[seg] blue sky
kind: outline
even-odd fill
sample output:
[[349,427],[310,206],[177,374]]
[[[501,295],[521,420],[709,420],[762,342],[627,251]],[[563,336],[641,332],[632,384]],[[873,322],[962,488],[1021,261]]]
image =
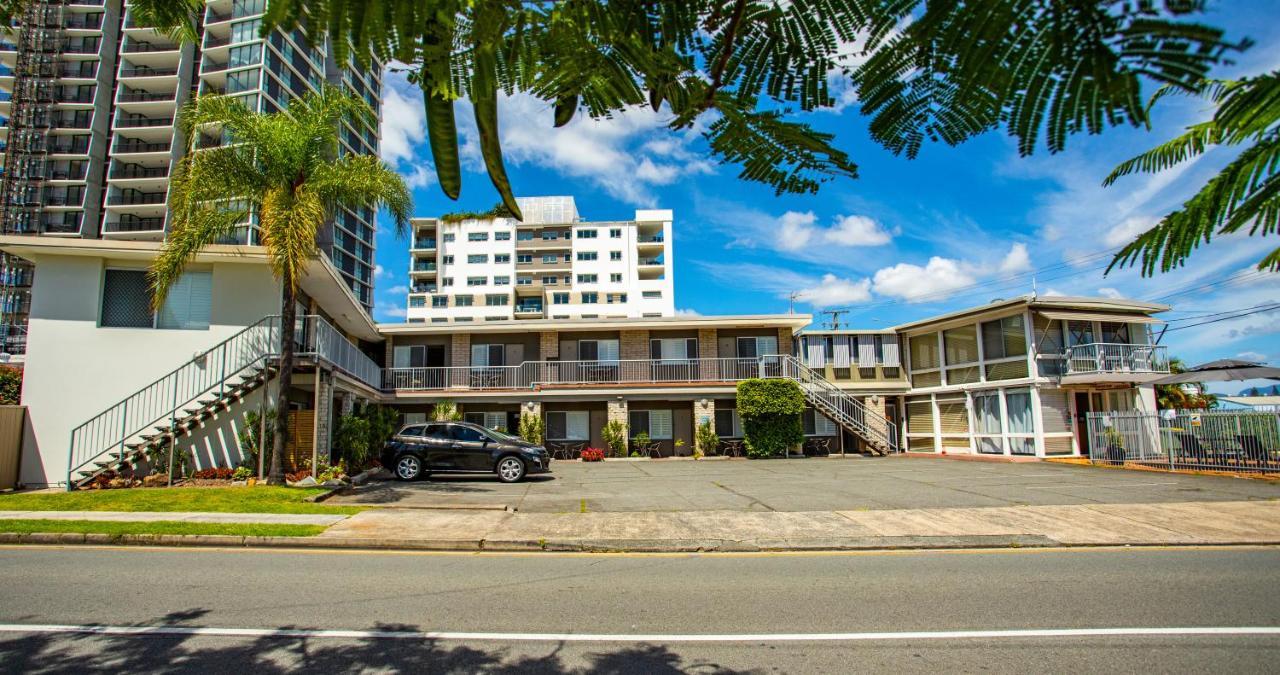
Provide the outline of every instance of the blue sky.
[[[1100,183],[1114,165],[1172,136],[1209,111],[1202,101],[1169,97],[1158,107],[1152,130],[1123,128],[1071,139],[1066,152],[1019,158],[1011,139],[996,131],[957,147],[927,145],[916,161],[894,156],[870,140],[856,101],[847,99],[839,110],[805,115],[805,121],[837,135],[837,143],[858,163],[860,179],[826,182],[817,195],[775,197],[771,188],[737,179],[738,167],[718,164],[707,155],[697,130],[679,134],[664,127],[669,115],[643,108],[598,122],[579,118],[563,129],[553,129],[551,108],[533,99],[518,97],[502,101],[501,133],[508,170],[518,196],[571,194],[587,220],[628,219],[638,207],[673,209],[676,304],[680,310],[708,314],[787,312],[794,291],[798,313],[849,308],[841,323],[859,327],[885,326],[1031,291],[1033,277],[1039,294],[1109,295],[1159,301],[1174,305],[1164,343],[1191,364],[1229,356],[1280,362],[1280,310],[1193,327],[1211,313],[1255,306],[1280,297],[1280,276],[1251,272],[1263,249],[1258,239],[1224,239],[1194,256],[1186,269],[1147,280],[1128,270],[1102,276],[1109,254],[1184,200],[1232,156],[1222,149],[1161,174],[1132,176],[1105,190]],[[480,162],[473,129],[464,122],[462,150],[465,174],[460,201],[447,200],[434,182],[420,96],[397,75],[389,73],[384,93],[383,156],[404,174],[414,188],[416,215],[486,209],[498,200]],[[1232,38],[1251,37],[1257,44],[1215,74],[1226,77],[1280,68],[1280,31],[1274,2],[1216,2],[1204,21],[1225,27]],[[377,320],[401,321],[405,305],[409,245],[384,226],[378,232]],[[458,118],[467,121],[471,111],[461,104]]]

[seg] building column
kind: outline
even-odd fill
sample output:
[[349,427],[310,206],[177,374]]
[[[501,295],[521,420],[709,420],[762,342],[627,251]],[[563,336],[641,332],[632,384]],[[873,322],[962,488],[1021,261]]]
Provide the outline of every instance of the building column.
[[715,400],[707,396],[707,398],[694,399],[693,404],[692,417],[694,446],[695,450],[699,450],[705,455],[709,456],[717,452],[717,448],[697,448],[698,430],[703,423],[710,422],[714,430],[715,418]]
[[648,339],[650,333],[646,330],[621,330],[619,334],[620,346],[620,359],[625,360],[646,360],[650,358],[651,354]]
[[[621,423],[626,431],[625,435],[628,439],[631,436],[628,428],[629,423],[628,412],[628,405],[626,400],[620,397],[616,397],[607,400],[607,410],[606,423],[610,423],[616,420]],[[629,447],[623,451],[629,455]]]
[[559,355],[559,350],[558,333],[554,331],[541,331],[539,338],[539,360],[545,361],[558,359]]
[[333,384],[332,373],[322,369],[317,369],[314,384],[314,413],[313,474],[317,463],[322,462],[327,464],[332,462],[331,434],[333,414]]
[[718,368],[718,362],[714,361],[718,356],[718,334],[715,328],[699,328],[697,337],[700,379],[704,381],[731,379],[732,370]]
[[340,416],[344,416],[352,414],[354,411],[356,399],[355,395],[349,392],[342,392],[340,396]]
[[460,333],[452,335],[452,340],[450,352],[450,365],[456,368],[469,367],[471,355],[471,337],[469,333]]
[[793,354],[793,336],[791,328],[778,328],[778,350],[781,355],[789,355]]
[[885,398],[880,395],[871,395],[864,398],[864,403],[869,413],[866,418],[868,427],[888,436],[888,422],[886,418],[886,411]]
[[394,368],[394,335],[387,335],[384,343],[385,347],[385,368]]

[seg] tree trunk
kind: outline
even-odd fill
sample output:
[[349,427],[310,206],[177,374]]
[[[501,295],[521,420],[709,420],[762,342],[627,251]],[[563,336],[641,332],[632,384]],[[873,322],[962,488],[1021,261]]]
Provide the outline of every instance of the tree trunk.
[[277,405],[277,417],[275,421],[270,468],[267,480],[267,485],[281,485],[285,483],[282,461],[282,455],[285,450],[289,419],[288,394],[291,384],[295,350],[295,331],[296,315],[295,292],[289,280],[285,278],[282,283],[281,334]]

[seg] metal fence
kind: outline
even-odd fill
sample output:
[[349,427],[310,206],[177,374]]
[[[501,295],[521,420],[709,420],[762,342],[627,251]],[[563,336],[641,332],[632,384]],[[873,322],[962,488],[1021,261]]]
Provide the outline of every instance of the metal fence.
[[1111,465],[1136,465],[1173,470],[1206,470],[1274,474],[1280,473],[1280,413],[1228,411],[1167,411],[1163,413],[1131,412],[1087,413],[1089,456],[1093,463]]

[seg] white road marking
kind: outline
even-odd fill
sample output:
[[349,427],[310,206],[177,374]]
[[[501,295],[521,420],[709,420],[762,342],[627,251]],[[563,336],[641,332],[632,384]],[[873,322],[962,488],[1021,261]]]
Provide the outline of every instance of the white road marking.
[[949,640],[1017,638],[1060,638],[1138,636],[1217,636],[1280,635],[1280,627],[1261,626],[1245,627],[1157,627],[936,631],[821,633],[695,634],[609,634],[410,631],[230,628],[226,627],[71,625],[45,624],[0,624],[0,633],[37,633],[90,634],[120,636],[199,636],[253,638],[274,637],[287,638],[374,639],[479,641],[659,643],[920,640]]

